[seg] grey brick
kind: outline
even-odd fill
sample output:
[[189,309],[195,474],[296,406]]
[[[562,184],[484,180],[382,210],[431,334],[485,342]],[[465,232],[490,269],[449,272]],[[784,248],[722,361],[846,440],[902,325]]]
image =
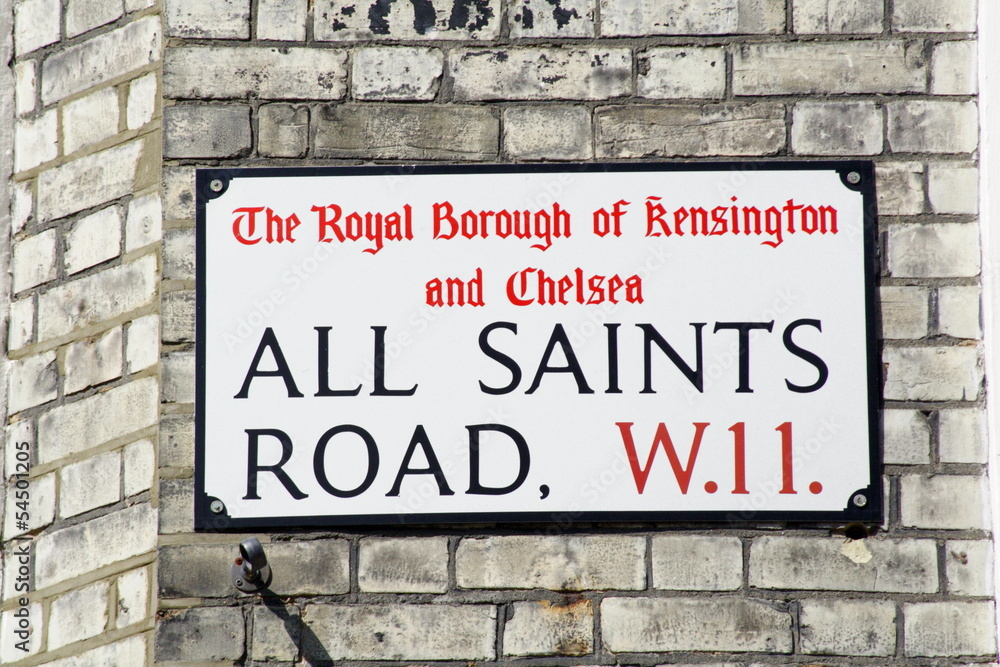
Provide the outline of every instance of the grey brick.
[[315,39],[322,41],[397,40],[491,40],[500,36],[501,0],[482,0],[473,4],[463,0],[429,0],[422,4],[419,14],[412,9],[410,4],[383,2],[379,0],[316,0],[313,10]]
[[194,483],[192,479],[161,479],[159,486],[159,530],[160,534],[185,533],[194,532]]
[[883,113],[873,102],[841,102],[829,103],[801,102],[794,106],[791,138],[793,151],[798,154],[815,155],[876,155],[883,151]]
[[[895,0],[893,5],[892,28],[897,31],[910,32],[975,32],[977,17],[977,0],[956,0],[952,0],[946,3],[929,4],[922,0]],[[978,0],[983,3],[990,0]]]
[[905,652],[906,656],[950,657],[978,655],[993,656],[996,652],[995,611],[993,602],[968,602],[951,601],[903,604],[903,612],[905,623]]
[[924,55],[919,45],[907,45],[900,41],[851,41],[830,43],[809,42],[754,44],[741,45],[733,55],[733,87],[735,95],[774,95],[816,93],[840,94],[921,92],[926,90],[926,64]]
[[[721,599],[655,598],[607,598],[601,602],[601,626],[604,643],[608,650],[617,653],[627,653],[671,651],[757,651],[773,653],[791,653],[793,644],[791,614],[765,602],[736,598]],[[662,619],[671,619],[665,624]]]
[[883,353],[883,362],[887,365],[884,392],[885,398],[892,400],[941,401],[956,400],[976,401],[982,386],[984,371],[976,348],[961,347],[922,347],[918,348],[886,348]]
[[157,61],[160,57],[161,47],[160,21],[158,16],[148,16],[55,53],[46,58],[42,66],[42,101],[47,104],[110,80]]
[[258,152],[261,156],[272,157],[303,157],[308,149],[309,139],[309,107],[280,104],[270,104],[260,107],[258,114]]
[[308,661],[311,657],[325,654],[334,660],[490,660],[495,657],[496,608],[489,605],[340,605],[306,605],[303,615],[304,621],[316,638],[311,640],[307,634],[303,644],[303,657]]
[[194,194],[195,182],[195,171],[193,167],[164,167],[162,171],[163,203],[162,203],[164,220],[178,220],[193,219],[195,214],[195,198]]
[[603,36],[751,34],[779,33],[784,29],[785,21],[784,1],[780,0],[711,0],[704,2],[691,2],[684,0],[600,0],[600,7]]
[[64,360],[65,372],[64,389],[66,393],[72,393],[122,376],[123,368],[123,331],[121,327],[116,327],[101,335],[72,343],[67,347]]
[[8,388],[8,409],[11,414],[55,400],[58,395],[59,372],[55,352],[46,352],[19,360],[11,363]]
[[164,158],[231,158],[246,155],[251,148],[250,108],[245,106],[182,105],[164,108]]
[[123,8],[121,0],[69,0],[66,11],[66,25],[67,35],[71,37],[116,20],[122,16]]
[[989,518],[984,516],[989,496],[985,478],[961,475],[939,475],[927,477],[914,475],[903,477],[900,481],[901,494],[900,509],[900,521],[903,526],[930,529],[985,530],[989,528]]
[[544,106],[540,107],[514,107],[503,110],[504,136],[504,152],[511,157],[522,160],[585,160],[593,156],[590,110],[574,106]]
[[162,376],[161,395],[163,403],[193,403],[195,390],[194,385],[195,357],[193,352],[172,352],[162,358]]
[[987,463],[987,448],[986,423],[982,411],[977,408],[939,410],[938,417],[939,441],[939,453],[941,462],[973,463],[982,464]]
[[846,541],[842,538],[827,538],[767,536],[757,538],[750,548],[750,586],[771,589],[833,590],[903,593],[932,593],[938,591],[937,550],[934,540],[911,540],[867,539],[863,543],[873,556],[867,563],[856,563],[840,552]]
[[193,228],[180,228],[164,231],[163,246],[163,279],[182,280],[193,280],[195,276],[195,233]]
[[982,338],[982,327],[981,292],[978,286],[950,286],[939,288],[938,293],[939,322],[938,331],[943,334],[958,338],[978,340]]
[[284,596],[297,595],[330,595],[346,593],[350,590],[349,559],[349,544],[346,540],[334,539],[287,542],[273,542],[265,548],[273,574],[271,589],[275,594]]
[[250,35],[250,0],[213,0],[193,2],[185,0],[169,0],[165,2],[164,15],[168,36],[175,37],[217,39],[247,39]]
[[655,99],[672,99],[699,98],[720,99],[725,96],[726,82],[726,56],[725,49],[717,47],[704,48],[694,47],[659,47],[649,49],[639,55],[638,97]]
[[301,633],[301,622],[299,608],[278,602],[268,602],[266,606],[253,607],[253,639],[249,657],[256,661],[295,661],[298,656],[298,646]]
[[564,604],[554,604],[547,601],[513,603],[510,617],[506,620],[504,632],[504,654],[510,656],[555,655],[585,655],[593,652],[593,604],[590,599]]
[[923,212],[925,204],[924,164],[915,162],[905,163],[881,163],[876,166],[878,209],[882,215],[916,215]]
[[486,160],[495,158],[498,152],[499,122],[490,109],[478,107],[425,107],[402,105],[339,105],[322,108],[316,122],[314,149],[316,157],[437,160]]
[[733,590],[739,588],[743,581],[743,551],[741,539],[733,537],[685,535],[662,535],[653,537],[652,548],[652,571],[654,588],[672,590]]
[[800,622],[803,652],[808,654],[831,655],[887,656],[895,655],[896,641],[896,605],[890,601],[868,600],[802,600],[800,610]]
[[970,153],[976,150],[978,143],[978,111],[975,101],[957,102],[942,100],[893,101],[887,104],[888,118],[888,140],[892,151],[899,153]]
[[920,411],[912,410],[893,409],[883,411],[884,434],[884,462],[891,464],[917,465],[930,463],[930,444],[931,430],[927,420]]
[[193,415],[187,414],[180,414],[172,415],[168,414],[161,417],[160,421],[159,466],[164,467],[191,467],[194,462],[194,430]]
[[733,156],[774,155],[785,147],[785,111],[781,105],[753,104],[752,105],[652,106],[606,107],[597,110],[597,156],[607,158],[668,157],[687,156]]
[[981,263],[978,226],[974,224],[956,223],[932,223],[928,224],[905,224],[893,225],[889,228],[888,241],[888,267],[894,277],[918,277],[933,278],[956,277],[973,277],[979,275]]
[[949,593],[965,596],[992,596],[995,590],[993,565],[994,551],[992,542],[988,540],[955,540],[946,542],[945,569]]
[[263,40],[298,41],[304,41],[306,37],[306,27],[309,4],[308,0],[259,0],[258,7],[256,37]]
[[347,51],[296,47],[239,47],[191,46],[169,49],[165,55],[163,79],[164,96],[175,98],[216,99],[243,99],[250,97],[265,99],[289,99],[334,100],[342,98],[346,92],[347,62]]
[[445,593],[448,587],[448,545],[445,537],[395,539],[385,538],[367,538],[361,541],[359,546],[358,579],[360,589],[365,592],[430,593]]
[[127,336],[125,350],[126,372],[135,373],[150,367],[158,362],[160,351],[160,319],[158,315],[152,314],[133,319],[126,328]]
[[881,312],[884,337],[891,339],[919,339],[927,336],[929,325],[929,291],[922,287],[902,286],[904,287],[884,286],[880,288]]
[[412,47],[372,47],[354,50],[352,60],[352,90],[355,99],[374,100],[432,100],[437,93],[444,65],[444,55],[439,49]]
[[595,16],[596,0],[564,0],[556,3],[534,0],[517,0],[512,11],[511,36],[515,38],[531,38],[552,37],[556,38],[579,37],[595,37]]
[[882,32],[884,13],[884,5],[868,0],[793,0],[793,20],[794,32],[800,34],[869,34]]
[[976,41],[952,41],[942,42],[935,45],[932,60],[932,74],[931,93],[938,95],[972,95],[978,93],[978,65]]
[[194,291],[166,292],[162,297],[162,340],[167,343],[190,342],[194,340],[195,318],[195,309],[196,299]]
[[599,49],[506,48],[502,49],[476,49],[453,52],[449,59],[455,100],[515,100],[576,99],[593,100],[624,96],[631,92],[631,52],[625,49]]
[[154,643],[156,661],[182,660],[187,662],[200,661],[236,660],[244,655],[245,630],[242,610],[237,607],[209,607],[166,612],[157,622]]
[[456,573],[458,586],[465,588],[545,588],[556,590],[637,590],[645,587],[645,544],[642,538],[626,536],[577,536],[567,537],[499,536],[493,537],[461,540],[456,555]]
[[235,592],[228,575],[229,566],[238,554],[235,545],[164,545],[159,548],[157,566],[157,583],[160,597],[166,598],[187,597],[225,597]]

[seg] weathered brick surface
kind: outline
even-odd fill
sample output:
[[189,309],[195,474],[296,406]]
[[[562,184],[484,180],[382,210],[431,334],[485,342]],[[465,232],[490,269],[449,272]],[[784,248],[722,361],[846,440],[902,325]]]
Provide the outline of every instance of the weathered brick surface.
[[137,140],[110,148],[99,153],[88,155],[43,172],[38,179],[38,216],[44,221],[50,221],[101,204],[129,193],[135,185],[139,159],[143,152],[143,143]]
[[993,569],[994,551],[992,543],[987,540],[954,540],[946,543],[945,568],[948,590],[952,593],[964,596],[990,596],[994,594],[995,578]]
[[888,262],[891,275],[898,277],[972,277],[979,274],[980,264],[979,232],[976,224],[950,223],[932,223],[923,225],[905,224],[891,226],[888,235]]
[[79,667],[83,665],[141,665],[145,663],[147,652],[147,637],[143,635],[135,635],[88,650],[82,652],[76,656],[52,661],[47,664],[53,667]]
[[229,545],[196,545],[176,546],[162,546],[158,552],[158,564],[157,581],[159,596],[163,598],[188,597],[222,597],[230,594],[233,589],[228,574],[228,567],[237,554],[236,548]]
[[168,37],[179,37],[215,39],[247,39],[250,35],[250,0],[213,0],[213,2],[186,2],[182,0],[166,0],[164,15]]
[[192,609],[168,613],[157,625],[155,636],[155,656],[157,661],[183,660],[188,661],[203,661],[236,660],[244,654],[245,624],[241,609],[237,607],[214,607]]
[[978,170],[973,167],[953,167],[945,165],[932,165],[929,170],[928,187],[928,192],[932,210],[936,213],[943,214],[975,214],[978,210]]
[[925,401],[974,400],[978,397],[983,382],[983,369],[976,349],[967,347],[923,347],[919,348],[887,348],[883,354],[883,360],[887,367],[884,393],[886,398],[892,400],[921,400]]
[[17,56],[20,56],[60,40],[60,5],[59,0],[25,0],[14,6],[14,42]]
[[443,537],[429,538],[406,538],[402,539],[370,538],[361,541],[359,548],[358,579],[360,590],[368,592],[427,593],[445,593],[448,587],[448,550],[447,539]]
[[884,410],[883,414],[884,436],[884,462],[891,464],[918,465],[931,463],[930,450],[931,428],[926,417],[917,410]]
[[954,602],[905,603],[902,610],[905,621],[905,652],[907,656],[983,656],[996,654],[994,602]]
[[52,401],[58,397],[58,370],[55,352],[47,352],[11,363],[8,387],[8,408],[11,414]]
[[66,105],[62,108],[63,150],[67,154],[103,140],[118,133],[119,99],[118,91],[114,88],[106,87]]
[[55,599],[51,604],[49,619],[48,648],[53,649],[97,635],[104,631],[108,615],[108,600],[109,586],[107,582],[98,583],[70,592]]
[[[901,492],[900,517],[902,525],[930,529],[987,529],[989,525],[988,492],[985,479],[981,477],[950,475],[942,475],[927,477],[913,475],[903,477],[900,481]],[[962,501],[956,502],[959,497]]]
[[569,37],[595,37],[595,17],[597,0],[563,0],[557,3],[541,2],[529,0],[516,0],[512,12],[511,35],[516,38],[529,37],[537,38],[546,37],[564,38]]
[[302,157],[307,153],[309,142],[309,111],[307,107],[279,104],[269,104],[260,108],[258,114],[259,133],[257,147],[260,155],[270,157]]
[[928,335],[929,319],[929,294],[927,289],[919,287],[905,287],[883,286],[880,290],[880,295],[883,335],[890,339],[918,339]]
[[463,588],[546,588],[556,590],[632,590],[645,588],[644,556],[646,549],[642,538],[620,536],[548,537],[511,536],[461,540],[456,556],[457,584]]
[[[604,643],[613,653],[633,653],[650,651],[763,651],[774,653],[790,653],[792,649],[792,618],[788,610],[765,602],[738,598],[723,599],[653,598],[608,598],[601,602],[601,626]],[[672,619],[668,625],[662,619]]]
[[434,98],[439,86],[444,64],[444,55],[439,49],[410,47],[374,47],[354,50],[352,61],[352,91],[355,99],[376,100],[430,100]]
[[580,160],[590,158],[593,153],[591,137],[591,115],[586,109],[568,106],[546,106],[542,107],[513,107],[504,110],[503,117],[504,136],[503,147],[505,154],[520,160]]
[[785,22],[785,9],[782,0],[713,0],[707,3],[691,3],[684,0],[643,0],[636,2],[625,0],[599,0],[602,20],[602,36],[646,35],[662,35],[751,34],[776,33],[783,30]]
[[919,0],[899,0],[893,4],[892,28],[899,31],[926,32],[972,32],[976,30],[977,0],[955,0],[939,6],[933,6]]
[[16,293],[52,280],[56,275],[56,235],[54,231],[50,230],[23,240],[15,244],[13,252],[13,288]]
[[406,604],[384,605],[330,605],[310,604],[303,611],[303,620],[315,639],[306,638],[302,645],[305,658],[324,654],[335,660],[481,660],[495,658],[495,630],[496,608],[490,605],[424,605]]
[[726,86],[726,54],[723,48],[671,47],[656,47],[643,52],[639,57],[640,74],[637,79],[637,96],[654,99],[674,99],[695,98],[720,99],[724,97]]
[[882,31],[884,12],[883,5],[865,0],[797,0],[793,4],[793,30],[799,34],[865,34],[878,33]]
[[196,300],[194,291],[180,291],[163,294],[161,309],[163,320],[163,326],[162,335],[164,342],[186,342],[194,340],[195,317],[195,306]]
[[122,220],[123,210],[117,206],[111,206],[78,220],[65,235],[64,265],[67,273],[74,274],[118,256],[121,250]]
[[149,575],[147,569],[136,569],[124,574],[117,579],[117,592],[118,596],[116,618],[116,628],[123,628],[142,621],[148,616],[149,598]]
[[294,595],[317,594],[331,595],[349,592],[350,588],[349,559],[349,545],[345,540],[322,540],[288,543],[273,543],[267,547],[268,558],[274,572],[271,588],[278,595]]
[[178,158],[226,158],[239,157],[248,154],[252,145],[250,107],[236,105],[222,107],[202,105],[171,106],[164,110],[164,123],[167,135],[164,147],[164,156]]
[[107,452],[67,466],[60,470],[60,498],[59,513],[61,517],[67,517],[82,513],[101,506],[111,504],[120,500],[120,490],[121,458],[118,452]]
[[888,115],[888,141],[893,153],[970,153],[976,150],[978,143],[978,120],[976,103],[971,101],[963,102],[939,100],[889,102],[886,107]]
[[587,600],[561,605],[546,601],[534,602],[515,602],[512,607],[512,615],[506,620],[504,634],[504,654],[510,656],[557,655],[584,655],[593,652],[593,603]]
[[925,169],[923,164],[914,162],[904,163],[879,163],[876,167],[878,206],[879,213],[883,215],[917,215],[924,211],[925,194],[924,177]]
[[723,155],[734,156],[757,155],[773,155],[785,147],[785,112],[782,106],[768,104],[745,105],[656,106],[604,107],[597,111],[597,156],[607,158],[666,157]]
[[264,607],[255,607],[253,611],[253,637],[250,658],[262,661],[293,661],[297,658],[300,635],[300,613],[299,608],[272,603]]
[[309,4],[308,0],[261,0],[258,4],[256,30],[256,38],[266,40],[295,41],[304,41],[306,36],[306,27]]
[[741,540],[735,537],[711,537],[692,535],[656,536],[652,542],[652,566],[653,586],[658,589],[679,590],[735,590],[743,584],[743,548]]
[[800,607],[800,620],[803,651],[808,654],[833,655],[887,656],[895,655],[896,641],[896,605],[889,601],[866,600],[862,601],[836,600],[804,600]]
[[68,36],[75,36],[97,27],[107,24],[121,17],[123,12],[123,4],[117,0],[69,0],[66,13],[66,28]]
[[978,67],[975,41],[948,41],[935,44],[932,62],[932,73],[931,92],[940,95],[968,95],[975,94],[978,90]]
[[982,339],[982,321],[981,292],[978,286],[951,286],[938,289],[939,332],[943,334],[957,338],[970,339]]
[[431,0],[417,5],[382,2],[378,0],[316,0],[313,9],[315,38],[322,41],[395,40],[490,40],[500,36],[501,0],[482,0],[471,3],[464,0]]
[[26,171],[52,160],[58,156],[57,111],[49,110],[36,118],[20,120],[15,127],[14,142],[14,171]]
[[945,409],[938,412],[939,446],[939,454],[942,462],[970,463],[986,463],[987,459],[986,445],[987,437],[985,432],[986,424],[985,418],[981,410],[976,408],[960,409]]
[[123,363],[123,332],[121,327],[116,327],[101,335],[73,343],[67,347],[64,361],[65,369],[64,389],[66,393],[73,393],[122,376]]
[[791,138],[793,151],[798,154],[809,155],[876,155],[883,151],[883,118],[881,110],[873,102],[852,102],[822,103],[802,102],[794,106]]

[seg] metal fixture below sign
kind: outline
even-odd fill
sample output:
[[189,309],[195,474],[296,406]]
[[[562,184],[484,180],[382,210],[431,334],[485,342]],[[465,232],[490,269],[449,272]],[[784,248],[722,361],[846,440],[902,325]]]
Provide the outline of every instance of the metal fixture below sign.
[[230,567],[230,577],[233,584],[240,591],[246,593],[255,593],[268,587],[271,581],[271,569],[269,565],[261,543],[258,538],[248,538],[240,543],[239,547],[240,555]]

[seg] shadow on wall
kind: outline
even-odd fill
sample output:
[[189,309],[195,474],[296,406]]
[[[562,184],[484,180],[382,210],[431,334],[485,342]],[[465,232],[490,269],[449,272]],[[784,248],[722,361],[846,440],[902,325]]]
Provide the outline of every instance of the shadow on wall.
[[301,619],[299,615],[290,614],[282,600],[269,589],[264,589],[261,593],[261,599],[267,609],[282,621],[286,632],[294,645],[301,648],[301,659],[307,664],[313,667],[325,667],[334,664],[333,660],[313,631]]

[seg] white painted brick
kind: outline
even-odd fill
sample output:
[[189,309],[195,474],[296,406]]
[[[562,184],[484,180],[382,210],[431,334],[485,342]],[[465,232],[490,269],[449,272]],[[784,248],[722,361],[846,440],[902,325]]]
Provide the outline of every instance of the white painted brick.
[[160,16],[149,16],[134,21],[114,30],[100,34],[49,56],[44,62],[42,68],[42,100],[46,105],[118,77],[159,60],[161,47]]
[[31,218],[34,208],[33,181],[25,181],[10,184],[12,200],[11,205],[11,233],[16,234],[23,230],[27,222]]
[[[160,480],[159,489],[159,530],[160,534],[183,533],[193,533],[194,489],[193,479],[170,479]],[[268,558],[274,570],[273,555],[269,551]]]
[[907,656],[949,657],[979,655],[996,657],[996,636],[994,602],[970,602],[950,601],[941,602],[908,603],[903,605],[905,644],[905,652]]
[[248,39],[250,35],[250,0],[209,0],[197,2],[191,2],[187,0],[166,0],[164,14],[168,37],[217,39]]
[[743,581],[743,556],[741,539],[734,537],[714,537],[691,535],[654,536],[652,544],[652,567],[653,587],[657,589],[676,590],[734,590],[740,587]]
[[784,2],[780,0],[719,0],[709,3],[702,2],[694,3],[682,0],[600,0],[600,7],[603,36],[752,34],[777,33],[783,31],[785,24]]
[[[15,609],[3,612],[0,622],[0,658],[4,663],[13,662],[37,654],[41,648],[42,630],[44,626],[42,603],[30,603],[28,607],[28,623],[26,628],[20,623],[21,619],[15,617]],[[26,630],[29,634],[27,638],[27,651],[23,651],[15,645],[25,640],[14,632],[19,630]]]
[[194,191],[195,171],[193,167],[164,167],[162,171],[162,182],[163,200],[162,204],[164,220],[193,220],[195,215],[195,202]]
[[590,110],[575,106],[545,106],[541,107],[511,107],[503,111],[504,134],[503,149],[511,157],[522,160],[586,160],[593,156]]
[[225,158],[242,157],[250,152],[252,141],[250,108],[242,105],[215,106],[204,104],[167,107],[164,112],[164,156],[176,158],[211,157]]
[[68,644],[101,634],[105,630],[108,614],[108,600],[109,584],[105,580],[70,592],[54,599],[51,603],[48,627],[48,649],[52,650]]
[[60,40],[60,17],[61,11],[60,0],[24,0],[14,6],[14,43],[16,55],[20,56]]
[[975,41],[949,41],[935,44],[932,60],[932,70],[931,93],[941,95],[975,95],[978,91],[978,61]]
[[160,323],[158,315],[148,315],[132,321],[127,327],[127,339],[125,352],[127,365],[126,372],[135,373],[150,367],[157,363],[159,359]]
[[308,10],[308,0],[259,0],[257,14],[256,35],[257,39],[266,40],[293,41],[305,41]]
[[849,540],[835,537],[802,537],[767,536],[757,538],[751,545],[749,586],[770,589],[838,590],[902,593],[932,593],[938,591],[937,548],[934,540],[917,540],[865,539],[864,545],[872,554],[871,560],[861,563],[853,561],[841,551]]
[[65,154],[69,154],[117,134],[119,122],[119,100],[118,89],[111,87],[106,87],[69,103],[62,107],[63,148]]
[[595,22],[596,0],[562,0],[556,3],[534,0],[516,0],[512,13],[511,36],[515,38],[534,38],[551,37],[556,38],[579,37],[595,37]]
[[149,73],[129,83],[128,88],[126,108],[126,121],[128,130],[138,129],[150,122],[154,116],[157,108],[158,98],[158,85],[156,73]]
[[927,420],[921,412],[916,410],[894,409],[883,411],[884,439],[884,460],[886,464],[918,465],[930,463],[930,444],[931,430]]
[[113,643],[100,646],[73,656],[46,663],[46,667],[83,667],[113,665],[117,666],[146,664],[147,648],[147,642],[146,635],[134,635]]
[[895,0],[893,6],[892,29],[896,31],[909,32],[976,32],[977,0],[950,0],[945,3],[929,4],[924,0]]
[[105,505],[113,504],[121,499],[120,488],[121,459],[119,452],[106,452],[85,460],[67,465],[60,470],[60,492],[59,515],[63,518],[74,516]]
[[945,570],[949,593],[966,596],[992,596],[994,592],[993,543],[986,540],[956,540],[946,542]]
[[138,11],[153,6],[156,2],[156,0],[125,0],[125,8],[127,12]]
[[676,99],[693,98],[720,99],[725,96],[726,80],[726,56],[724,48],[672,47],[658,47],[649,49],[640,55],[640,72],[637,82],[637,93],[639,97],[654,99]]
[[[334,660],[492,660],[495,656],[495,629],[496,607],[489,605],[424,605],[406,604],[384,605],[313,605],[306,606],[303,616],[305,623],[315,636],[321,639],[321,648]],[[304,656],[310,656],[310,643],[307,639],[303,648]]]
[[924,212],[924,177],[925,168],[922,163],[910,162],[908,163],[879,163],[876,167],[878,206],[879,213],[885,215],[917,215]]
[[39,234],[24,239],[14,244],[12,268],[13,289],[16,293],[54,279],[56,275],[56,231],[48,230]]
[[811,155],[876,155],[883,151],[883,122],[882,111],[873,102],[800,102],[794,106],[791,137],[794,153]]
[[156,378],[143,378],[84,399],[50,410],[38,420],[38,443],[36,451],[39,463],[47,463],[88,449],[108,441],[148,427],[156,423],[159,411],[159,392]]
[[792,0],[794,32],[800,34],[868,34],[882,32],[884,9],[883,5],[869,0]]
[[866,600],[802,600],[800,610],[800,629],[803,652],[807,654],[832,655],[880,656],[894,655],[896,646],[896,604],[890,601]]
[[981,410],[977,408],[961,409],[963,408],[940,410],[938,419],[939,443],[939,455],[942,463],[970,463],[983,464],[987,462],[986,441],[986,424]]
[[636,590],[645,588],[646,578],[643,564],[646,550],[643,538],[627,536],[596,536],[563,536],[559,537],[507,536],[461,540],[456,555],[456,573],[458,586],[465,588],[544,588],[556,590]]
[[68,274],[74,274],[118,256],[120,252],[121,243],[122,211],[120,206],[110,206],[77,221],[66,235],[66,249],[64,255],[64,265]]
[[258,136],[257,140],[258,152],[261,156],[278,157],[303,157],[307,153],[309,142],[309,109],[305,106],[296,106],[285,104],[268,104],[260,107],[258,111]]
[[334,100],[343,98],[346,92],[347,66],[347,52],[342,50],[289,47],[259,47],[253,48],[192,46],[172,48],[165,56],[163,80],[164,94],[169,97],[220,99],[244,99],[249,96],[265,99],[291,99]]
[[[601,602],[601,625],[604,644],[611,652],[633,653],[651,651],[757,651],[773,653],[790,653],[792,649],[792,620],[789,613],[780,611],[766,603],[738,598],[721,599],[653,598],[607,598]],[[662,623],[662,619],[671,619],[669,624]]]
[[[16,498],[17,488],[13,485],[6,485],[6,504],[9,509],[4,515],[4,540],[9,539],[33,531],[51,524],[55,518],[56,498],[56,476],[53,472],[40,477],[29,479],[28,491],[30,498],[28,511],[29,515],[26,528],[18,528],[16,524],[17,517]],[[13,474],[14,468],[8,468],[9,474]]]
[[11,414],[57,399],[58,371],[55,352],[47,352],[10,362],[8,397],[8,409]]
[[18,121],[15,127],[14,140],[14,164],[15,172],[25,171],[56,158],[58,154],[57,111],[52,109],[33,119],[23,119]]
[[593,652],[593,604],[591,600],[582,600],[558,606],[547,601],[514,602],[504,628],[504,654],[508,656],[563,655],[585,655]]
[[930,529],[982,530],[989,527],[989,504],[985,478],[955,475],[939,475],[930,477],[916,476],[901,477],[900,521],[903,526]]
[[140,440],[125,447],[123,451],[123,488],[125,497],[129,497],[147,490],[151,489],[155,470],[155,451],[152,442],[148,440]]
[[193,280],[195,276],[194,257],[195,238],[194,229],[186,228],[182,229],[172,229],[164,233],[163,246],[163,275],[164,279],[187,280]]
[[487,50],[482,49],[457,51],[450,54],[450,69],[454,84],[453,94],[456,100],[483,100],[606,99],[631,93],[631,53],[625,49],[604,49],[504,48]]
[[132,310],[153,302],[158,284],[156,257],[147,255],[129,263],[106,269],[98,273],[73,281],[52,289],[39,297],[39,313],[38,336],[40,340],[48,340],[68,333],[76,328],[104,321],[124,314]]
[[175,352],[164,357],[162,361],[162,398],[165,403],[194,403],[195,356],[193,352]]
[[34,325],[35,309],[35,301],[33,297],[29,297],[11,303],[8,340],[8,350],[17,350],[33,342],[35,329]]
[[21,115],[29,113],[36,108],[36,100],[37,82],[36,65],[34,59],[20,62],[14,65],[15,89],[15,109],[17,114]]
[[162,233],[162,213],[160,195],[155,193],[135,198],[129,203],[126,216],[125,249],[127,253],[160,240]]
[[275,607],[258,606],[253,608],[253,640],[249,656],[256,661],[281,661],[294,662],[298,656],[298,633],[288,628],[297,627],[300,622],[300,613],[297,607],[284,605],[282,609]]
[[978,143],[978,111],[975,101],[957,102],[942,100],[893,101],[887,104],[888,116],[888,138],[891,149],[898,153],[970,153],[976,150]]
[[444,64],[444,54],[438,49],[415,47],[372,47],[354,50],[352,60],[352,90],[355,99],[372,100],[432,100],[437,92]]
[[86,156],[42,172],[38,180],[38,214],[43,221],[49,221],[110,201],[130,192],[133,187],[143,143],[139,140],[135,140]]
[[744,44],[735,50],[733,58],[733,87],[735,95],[764,95],[814,93],[844,94],[922,92],[926,90],[926,64],[920,45],[908,45],[901,41],[851,41],[830,43],[814,42]]
[[448,587],[448,546],[446,537],[396,539],[386,538],[368,538],[360,541],[358,561],[358,581],[361,592],[423,593],[445,593]]
[[68,37],[73,37],[100,26],[115,21],[123,15],[123,7],[122,0],[68,0],[66,12],[66,28]]
[[939,324],[939,332],[956,338],[975,339],[982,339],[980,295],[980,287],[972,286],[939,287],[938,294]]
[[72,579],[82,574],[125,559],[152,551],[156,546],[156,512],[149,503],[143,503],[73,526],[44,534],[35,541],[36,586],[38,590]]
[[499,38],[501,21],[501,0],[483,0],[479,2],[459,4],[451,0],[432,0],[421,7],[433,11],[433,15],[417,17],[411,3],[387,3],[377,0],[314,0],[313,7],[315,39],[322,41],[385,40],[490,40]]
[[888,243],[888,263],[891,274],[895,277],[922,277],[929,278],[952,277],[974,277],[980,274],[980,257],[979,230],[977,224],[949,223],[933,223],[929,224],[905,224],[893,225],[889,228]]
[[927,289],[921,287],[901,286],[882,286],[880,290],[881,309],[883,336],[888,339],[919,339],[927,336],[929,323],[929,295]]
[[123,364],[122,344],[123,340],[122,327],[118,326],[100,335],[72,343],[66,349],[64,364],[65,372],[65,393],[70,394],[122,376]]
[[117,605],[116,628],[122,628],[144,620],[148,616],[149,582],[148,569],[140,568],[121,575],[117,580]]
[[887,366],[884,393],[886,400],[944,401],[951,400],[976,400],[982,387],[983,373],[978,351],[969,347],[922,347],[918,348],[886,348],[883,353],[883,361]]
[[974,167],[953,167],[941,165],[930,165],[929,172],[928,194],[933,211],[942,214],[977,214],[979,194],[978,190],[979,170]]

